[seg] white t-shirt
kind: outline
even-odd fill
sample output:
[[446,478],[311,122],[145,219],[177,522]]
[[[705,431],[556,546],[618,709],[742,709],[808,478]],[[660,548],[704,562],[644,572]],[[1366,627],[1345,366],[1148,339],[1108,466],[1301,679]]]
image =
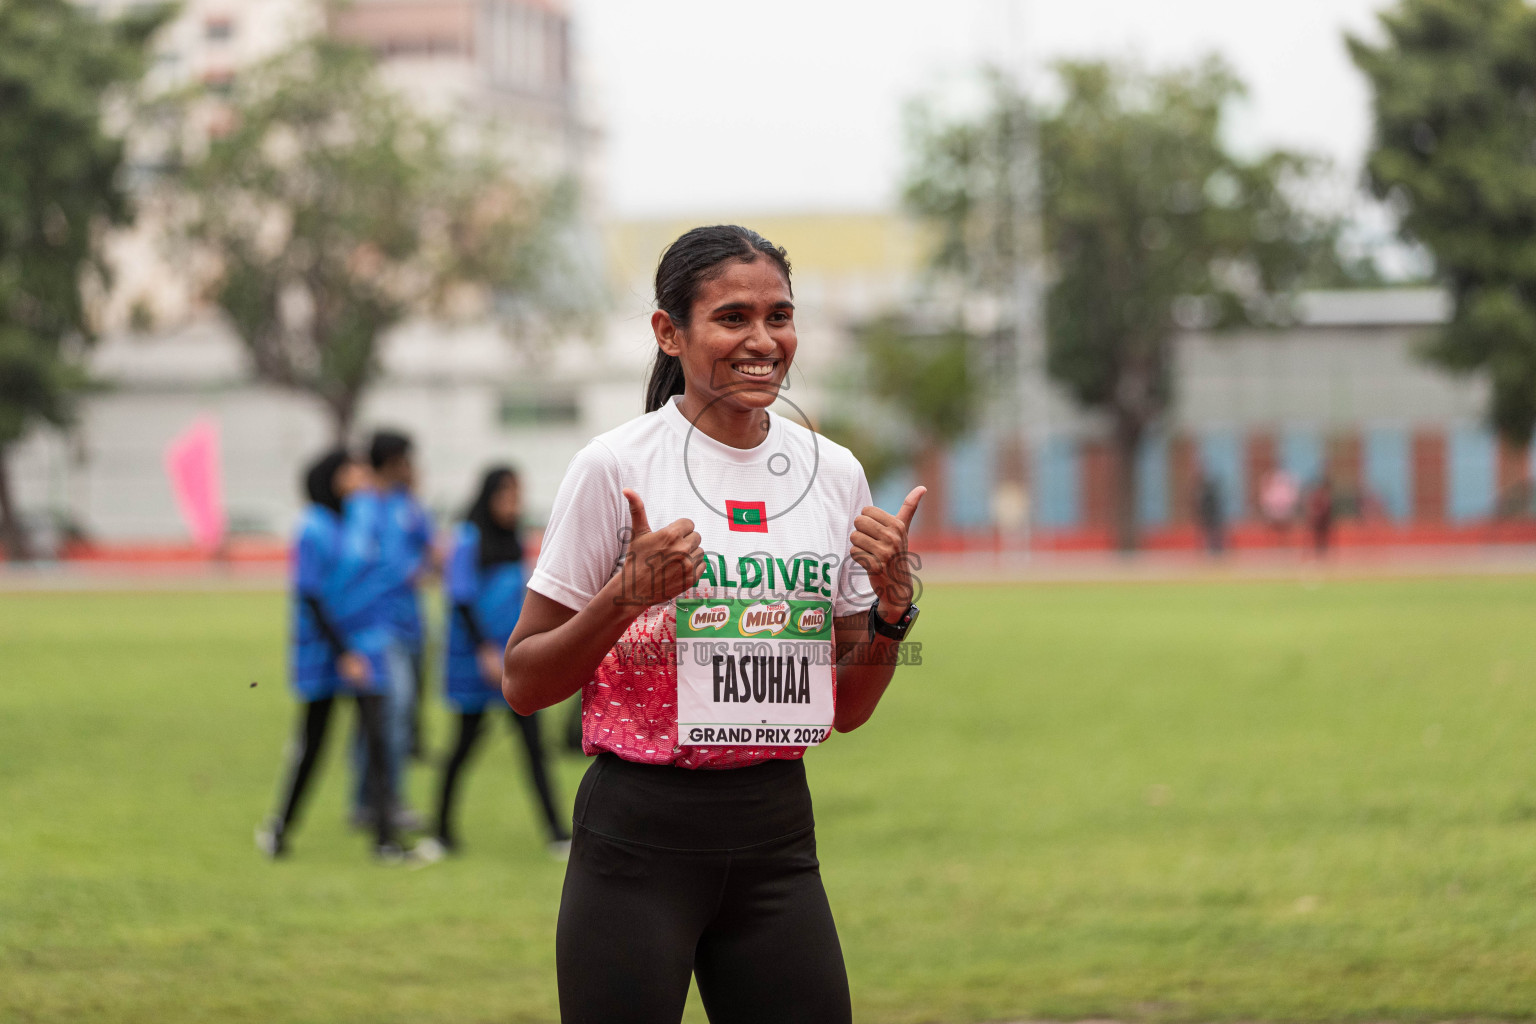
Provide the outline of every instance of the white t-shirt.
[[[528,588],[574,610],[583,609],[614,574],[624,556],[631,519],[623,488],[633,489],[644,502],[649,526],[655,531],[682,517],[693,521],[709,566],[705,576],[684,596],[818,598],[831,601],[834,617],[862,613],[875,601],[864,571],[848,559],[853,521],[872,500],[864,472],[851,452],[799,424],[769,411],[766,438],[753,449],[732,448],[693,428],[673,399],[660,409],[596,437],[573,459],[556,498]],[[676,667],[666,657],[649,666],[638,664],[632,653],[642,645],[675,642],[671,602],[654,606],[635,620],[583,693],[584,733],[588,753],[607,748],[631,760],[699,767],[728,767],[768,757],[798,756],[795,748],[775,748],[773,753],[679,746],[676,741]]]

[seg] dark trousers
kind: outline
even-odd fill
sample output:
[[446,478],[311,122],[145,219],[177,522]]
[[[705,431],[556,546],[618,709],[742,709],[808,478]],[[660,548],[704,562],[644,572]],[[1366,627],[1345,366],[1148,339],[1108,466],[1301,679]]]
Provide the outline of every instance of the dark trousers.
[[[279,804],[278,825],[285,834],[296,819],[307,794],[316,764],[323,750],[335,698],[328,697],[301,705],[296,733],[290,747]],[[383,727],[383,696],[378,694],[356,695],[357,726],[366,748],[368,811],[377,843],[384,844],[394,840],[390,811],[393,800],[387,768]]]
[[557,967],[562,1021],[566,1024],[678,1024],[693,974],[710,1021],[722,1024],[849,1024],[851,1011],[844,960],[819,871],[809,793],[800,761],[774,761],[742,769],[703,771],[633,764],[604,752],[589,769],[577,797],[575,834],[562,896],[557,935]]
[[[445,764],[441,781],[436,818],[436,831],[440,840],[451,846],[457,843],[454,809],[461,773],[477,746],[486,712],[459,713],[457,735],[453,750]],[[569,839],[569,831],[562,816],[557,811],[537,714],[526,716],[519,715],[507,708],[507,713],[520,735],[530,779],[545,820],[550,840]]]

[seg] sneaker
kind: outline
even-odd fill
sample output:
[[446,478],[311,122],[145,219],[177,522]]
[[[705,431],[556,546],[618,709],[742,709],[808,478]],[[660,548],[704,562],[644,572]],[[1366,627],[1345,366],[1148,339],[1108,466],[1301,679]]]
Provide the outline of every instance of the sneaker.
[[552,859],[559,861],[567,861],[569,857],[571,846],[571,840],[567,839],[551,840],[547,845],[547,850]]
[[373,851],[374,858],[382,864],[395,865],[406,863],[410,852],[397,842],[392,841],[384,843],[375,844]]
[[275,860],[286,855],[287,850],[284,832],[280,824],[275,821],[268,821],[258,826],[255,831],[255,843],[258,850],[270,860]]
[[415,844],[406,855],[414,867],[421,867],[440,862],[452,852],[452,847],[445,844],[435,837],[427,837]]
[[445,855],[457,855],[461,850],[459,842],[455,837],[439,832],[422,840],[423,843],[429,842],[434,844],[441,849]]

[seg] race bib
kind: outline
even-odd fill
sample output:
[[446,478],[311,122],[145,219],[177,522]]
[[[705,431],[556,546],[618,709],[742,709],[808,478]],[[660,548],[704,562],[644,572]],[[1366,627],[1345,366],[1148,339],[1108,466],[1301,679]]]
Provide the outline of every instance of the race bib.
[[686,745],[815,746],[827,738],[833,722],[832,610],[828,601],[692,598],[675,600],[676,614],[679,743]]

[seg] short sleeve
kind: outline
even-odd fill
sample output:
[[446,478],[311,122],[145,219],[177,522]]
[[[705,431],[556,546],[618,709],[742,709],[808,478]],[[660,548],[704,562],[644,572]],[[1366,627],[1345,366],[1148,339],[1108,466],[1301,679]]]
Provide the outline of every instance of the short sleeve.
[[[852,560],[850,544],[844,551],[844,568],[839,577],[838,591],[834,601],[834,616],[838,617],[863,613],[876,601],[869,584],[867,571]],[[872,496],[863,467],[852,457],[852,482],[842,537],[846,538],[854,532],[854,521],[865,507],[872,504]]]
[[586,607],[610,578],[624,553],[629,519],[615,454],[604,444],[594,441],[578,452],[568,468],[553,505],[528,588],[575,611]]
[[444,577],[445,592],[450,604],[470,603],[475,600],[479,589],[478,571],[479,549],[479,531],[472,525],[466,523],[456,531],[452,550],[445,566]]

